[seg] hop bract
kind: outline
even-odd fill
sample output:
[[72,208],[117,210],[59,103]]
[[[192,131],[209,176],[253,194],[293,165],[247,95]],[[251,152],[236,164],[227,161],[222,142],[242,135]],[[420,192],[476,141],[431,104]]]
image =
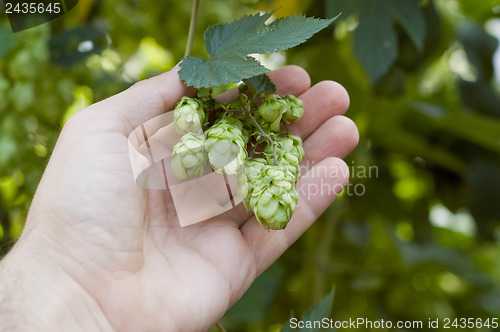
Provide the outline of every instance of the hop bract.
[[295,178],[291,171],[286,167],[266,165],[261,170],[259,176],[256,180],[256,187],[253,188],[250,199],[250,205],[257,219],[264,227],[274,230],[284,229],[288,223],[297,205],[298,197],[295,187]]
[[224,119],[220,121],[205,132],[206,140],[206,148],[209,160],[214,170],[219,173],[233,174],[237,174],[239,169],[243,164],[247,156],[246,144],[241,130],[236,126]]
[[183,135],[180,142],[175,145],[173,149],[171,164],[171,169],[174,176],[180,180],[188,179],[193,179],[203,175],[207,159],[207,155],[205,149],[205,140],[204,135],[199,135],[192,133],[188,133]]
[[[279,132],[280,128],[280,125],[281,117],[278,117],[275,121],[271,122],[265,121],[259,113],[257,113],[253,116],[259,125],[263,130],[266,134],[268,134],[272,132]],[[263,136],[259,133],[261,132],[256,131],[255,134],[257,138],[261,138]]]
[[283,115],[283,119],[291,121],[294,122],[298,120],[302,117],[304,113],[303,102],[299,99],[296,97],[292,95],[286,95],[283,100],[287,103],[287,108]]
[[[302,139],[298,136],[293,135],[289,135],[286,137],[278,137],[276,140],[278,141],[277,154],[277,160],[278,164],[284,166],[288,166],[294,175],[298,175],[300,170],[300,163],[304,156],[304,151],[302,145]],[[268,145],[264,151],[266,154],[271,155],[273,152],[272,146]],[[269,160],[269,165],[273,160]]]
[[201,101],[197,99],[184,96],[178,103],[177,103],[173,111],[173,118],[175,127],[179,135],[182,135],[190,132],[192,133],[201,134],[202,125],[205,120],[205,113],[203,109],[203,105]]
[[249,204],[251,193],[256,184],[257,179],[259,178],[261,169],[268,164],[267,160],[263,158],[256,158],[254,159],[249,159],[245,160],[244,165],[245,166],[242,170],[241,174],[238,178],[238,195],[242,198],[246,208],[251,209]]
[[264,99],[264,102],[260,105],[259,109],[259,113],[262,117],[262,118],[268,122],[273,123],[276,121],[281,121],[282,116],[286,111],[288,106],[286,101],[280,98],[276,95],[270,95]]
[[[249,143],[248,142],[250,138],[250,129],[252,128],[252,124],[242,118],[238,118],[238,117],[232,115],[228,115],[223,119],[225,120],[229,123],[235,126],[239,129],[241,130],[245,143]],[[249,120],[247,116],[246,118],[248,120]]]

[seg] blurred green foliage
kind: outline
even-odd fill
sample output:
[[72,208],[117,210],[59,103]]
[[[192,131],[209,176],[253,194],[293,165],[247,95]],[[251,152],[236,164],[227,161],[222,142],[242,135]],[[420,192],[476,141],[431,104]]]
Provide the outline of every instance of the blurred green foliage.
[[[500,69],[493,66],[493,55],[498,49],[498,40],[491,36],[493,28],[499,33],[500,0],[288,0],[202,0],[193,55],[205,57],[202,31],[210,24],[229,21],[251,12],[281,7],[277,15],[301,13],[324,18],[343,12],[340,20],[305,44],[287,52],[264,57],[263,61],[272,67],[287,63],[300,65],[309,70],[313,83],[327,79],[339,81],[350,92],[351,106],[348,114],[359,126],[361,138],[358,148],[346,158],[351,171],[350,184],[343,194],[302,238],[274,265],[259,278],[243,298],[220,321],[230,331],[279,331],[290,317],[304,317],[329,311],[329,295],[333,300],[330,317],[339,320],[362,317],[373,320],[427,320],[431,318],[500,317],[500,108]],[[170,69],[183,56],[191,6],[191,1],[113,0],[82,0],[72,11],[48,24],[12,34],[5,18],[0,19],[0,240],[4,254],[20,234],[30,202],[64,121],[77,110],[122,90],[137,81]],[[325,297],[334,288],[321,304],[307,312],[308,308]]]

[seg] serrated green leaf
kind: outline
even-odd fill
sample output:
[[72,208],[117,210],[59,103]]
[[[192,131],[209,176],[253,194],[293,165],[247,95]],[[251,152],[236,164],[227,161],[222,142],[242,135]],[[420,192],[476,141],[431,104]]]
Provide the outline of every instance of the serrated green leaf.
[[337,18],[327,19],[306,18],[302,15],[281,18],[267,25],[264,22],[272,15],[273,11],[262,15],[258,14],[245,16],[239,20],[233,22],[229,24],[217,24],[208,28],[204,35],[206,48],[211,57],[218,57],[226,55],[246,57],[249,54],[255,53],[264,54],[288,49],[304,42],[317,32],[323,29],[333,22]]
[[221,56],[227,54],[245,56],[251,53],[259,53],[253,50],[254,45],[251,45],[250,40],[265,27],[265,21],[272,15],[274,11],[263,14],[247,15],[237,20],[227,24],[216,24],[209,27],[204,34],[205,45],[208,52],[211,57]]
[[253,95],[255,96],[262,92],[273,93],[276,91],[276,87],[269,77],[265,74],[261,74],[247,79],[242,80],[249,88],[252,92]]
[[274,11],[262,15],[258,14],[245,16],[238,20],[228,24],[217,24],[208,28],[204,35],[206,48],[212,59],[206,60],[194,57],[186,57],[182,59],[180,74],[181,79],[185,80],[186,85],[198,88],[216,86],[229,83],[234,83],[269,71],[248,54],[264,54],[291,48],[304,42],[314,34],[326,27],[336,18],[324,19],[307,18],[301,15],[290,17],[281,18],[267,25],[265,23]]
[[252,53],[256,53],[265,54],[288,49],[301,44],[318,32],[330,25],[338,16],[330,19],[324,19],[308,18],[302,15],[298,15],[294,16],[281,18],[267,25],[250,40],[250,43],[255,43]]
[[255,59],[250,57],[243,59],[229,56],[225,57],[215,58],[209,61],[196,57],[189,56],[182,59],[180,72],[180,78],[185,81],[186,85],[198,88],[219,86],[225,84],[238,82],[243,78],[251,77],[257,74],[263,74],[271,71],[263,66]]

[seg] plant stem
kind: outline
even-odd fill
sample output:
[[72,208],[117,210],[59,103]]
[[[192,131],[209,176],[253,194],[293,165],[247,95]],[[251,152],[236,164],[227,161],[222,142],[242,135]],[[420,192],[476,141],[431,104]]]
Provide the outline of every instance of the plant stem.
[[266,138],[269,142],[273,148],[273,161],[275,167],[277,165],[276,152],[276,148],[274,142],[274,141],[270,136],[265,133],[253,116],[252,116],[250,111],[246,111],[247,114],[254,123],[260,132],[262,136]]
[[222,115],[221,120],[223,120],[229,112],[229,110],[227,110],[223,113],[223,117]]
[[200,0],[193,0],[193,4],[192,9],[190,23],[188,35],[188,38],[185,52],[185,56],[190,56],[191,54],[193,43],[195,30],[197,15]]
[[285,120],[282,119],[281,121],[284,125],[286,132],[287,137],[289,134],[289,129],[287,124]]
[[252,149],[251,153],[249,155],[250,159],[252,159],[255,152],[258,146],[258,144],[255,144]]
[[273,165],[276,166],[277,166],[276,148],[276,145],[274,143],[274,141],[272,146],[273,148]]

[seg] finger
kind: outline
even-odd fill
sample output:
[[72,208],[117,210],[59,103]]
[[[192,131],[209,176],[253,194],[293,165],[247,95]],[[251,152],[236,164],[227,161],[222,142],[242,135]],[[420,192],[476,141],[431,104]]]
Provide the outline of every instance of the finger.
[[317,128],[331,117],[337,115],[342,115],[347,111],[349,104],[349,97],[347,92],[343,86],[336,82],[330,81],[322,81],[313,86],[299,97],[304,103],[304,115],[298,122],[290,125],[291,133],[302,137],[303,140],[313,133]]
[[270,80],[275,84],[277,89],[276,93],[281,95],[286,94],[299,95],[305,92],[310,88],[311,80],[308,73],[301,67],[294,65],[290,65],[269,73]]
[[359,134],[356,126],[352,120],[343,116],[335,116],[330,118],[324,123],[312,134],[304,141],[303,146],[305,151],[305,155],[300,168],[307,170],[327,157],[331,156],[340,158],[344,158],[348,154],[355,148],[359,140]]
[[182,96],[187,95],[191,96],[195,94],[196,90],[192,87],[188,87],[181,81],[177,72],[180,67],[175,65],[170,71],[146,80],[138,82],[128,89],[118,94],[91,106],[90,109],[97,109],[102,112],[119,116],[127,122],[130,127],[128,134],[135,128],[149,120],[172,109]]
[[312,168],[300,179],[297,187],[297,191],[299,196],[299,202],[291,220],[286,229],[279,231],[269,231],[263,228],[253,216],[241,229],[243,235],[246,239],[254,253],[255,268],[257,276],[261,273],[273,263],[292,244],[300,237],[334,200],[348,181],[349,174],[349,170],[347,166],[341,159],[335,158],[327,158]]
[[[277,90],[276,93],[281,95],[286,94],[300,95],[306,91],[310,87],[311,81],[307,72],[301,67],[293,65],[289,65],[281,68],[270,73],[268,75],[271,80],[276,86]],[[215,98],[220,102],[231,102],[237,99],[238,91],[236,88],[228,91]]]

